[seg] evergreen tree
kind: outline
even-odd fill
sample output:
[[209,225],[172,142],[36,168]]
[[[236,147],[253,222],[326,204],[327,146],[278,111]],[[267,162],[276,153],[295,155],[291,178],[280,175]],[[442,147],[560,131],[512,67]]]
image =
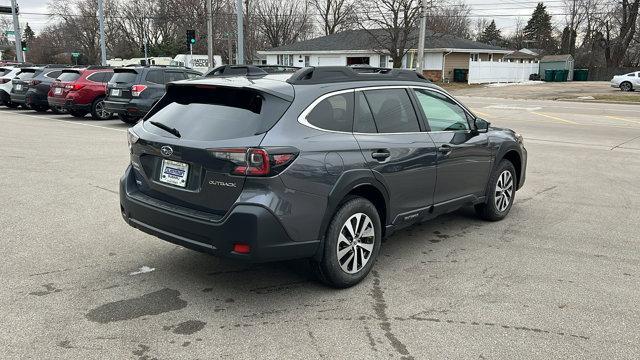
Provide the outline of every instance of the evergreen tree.
[[495,45],[500,45],[503,41],[501,33],[499,29],[497,29],[496,25],[493,19],[490,24],[486,27],[480,36],[478,37],[478,41],[484,43]]
[[549,15],[544,4],[541,1],[537,6],[524,29],[524,33],[525,41],[533,44],[533,47],[543,49],[549,52],[555,52],[557,49],[555,40],[552,34],[553,31],[551,21],[551,15]]
[[32,43],[35,38],[35,34],[33,30],[31,28],[27,22],[23,33],[23,40],[27,41],[28,43]]

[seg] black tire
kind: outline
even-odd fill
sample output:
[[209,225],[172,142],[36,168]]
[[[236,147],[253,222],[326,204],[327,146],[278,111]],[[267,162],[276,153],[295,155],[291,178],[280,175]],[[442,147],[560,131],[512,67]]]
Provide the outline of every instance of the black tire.
[[4,105],[8,107],[9,108],[14,109],[18,108],[19,105],[15,103],[13,103],[9,101],[7,103],[6,101]]
[[[475,205],[476,212],[480,218],[490,221],[496,221],[501,220],[506,217],[514,203],[517,185],[517,177],[515,168],[509,160],[504,159],[497,166],[491,176],[488,184],[489,188],[487,191],[487,198],[485,203]],[[501,209],[498,208],[498,203],[503,204],[496,200],[497,196],[503,192],[497,192],[497,185],[501,175],[506,171],[510,172],[511,178],[511,195],[505,208]]]
[[631,83],[627,81],[620,83],[620,87],[621,91],[633,91],[633,87]]
[[44,113],[48,111],[49,107],[47,106],[32,106],[32,109],[37,112],[40,113]]
[[[356,197],[348,200],[342,204],[334,215],[326,233],[322,260],[318,262],[312,259],[311,265],[319,279],[324,283],[335,288],[346,288],[355,285],[361,281],[366,277],[373,266],[377,258],[380,249],[382,237],[382,230],[379,213],[374,205],[366,199],[360,197]],[[374,233],[369,239],[373,238],[373,247],[366,260],[364,266],[356,272],[352,274],[348,273],[342,269],[338,257],[339,241],[338,239],[347,221],[358,214],[364,214],[370,219]],[[363,249],[359,251],[356,247],[356,252],[360,251],[361,257],[354,252],[355,256],[362,262],[367,251]],[[342,259],[348,258],[343,262],[347,267],[351,264],[349,254],[351,253],[346,253]],[[366,230],[362,229],[360,235]],[[344,246],[343,250],[350,246]],[[346,243],[340,242],[341,246]],[[361,243],[365,243],[364,239]]]
[[141,119],[138,117],[136,117],[124,114],[119,114],[117,115],[120,120],[128,124],[135,124]]
[[53,106],[55,107],[51,107],[51,109],[52,113],[57,114],[63,114],[68,112],[63,108],[58,106]]
[[97,98],[92,104],[91,111],[91,115],[94,120],[107,120],[112,118],[113,114],[109,112],[103,111],[104,110],[100,108],[104,106],[104,102],[105,98],[104,97],[100,98]]
[[74,117],[78,118],[82,118],[86,116],[87,114],[87,112],[83,111],[73,110],[69,110],[68,113]]

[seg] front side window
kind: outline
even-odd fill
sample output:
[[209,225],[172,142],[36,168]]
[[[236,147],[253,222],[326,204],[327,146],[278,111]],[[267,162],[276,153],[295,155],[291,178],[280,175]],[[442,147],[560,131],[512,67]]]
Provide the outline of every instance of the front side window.
[[377,129],[379,133],[390,133],[419,132],[420,129],[417,117],[406,90],[404,89],[384,89],[380,90],[368,90],[363,92],[371,110]]
[[452,100],[445,96],[436,92],[420,89],[416,89],[415,93],[419,104],[425,115],[431,131],[446,131],[469,130],[469,126],[466,113],[463,109]]
[[334,95],[320,101],[306,117],[308,123],[316,127],[327,130],[347,132],[351,132],[353,125],[353,111],[354,113],[353,99],[354,95],[352,91],[349,93]]

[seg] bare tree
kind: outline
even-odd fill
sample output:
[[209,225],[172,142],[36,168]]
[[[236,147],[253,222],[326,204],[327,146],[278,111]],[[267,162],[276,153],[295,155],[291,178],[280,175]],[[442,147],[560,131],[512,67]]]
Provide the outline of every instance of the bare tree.
[[430,10],[427,15],[427,28],[436,33],[451,35],[461,38],[470,39],[472,35],[470,15],[471,9],[467,4],[462,1],[435,7]]
[[322,27],[325,35],[328,35],[346,30],[352,29],[355,25],[357,17],[355,5],[352,0],[312,0],[313,7],[319,14],[320,20],[320,24]]
[[308,14],[308,3],[294,0],[262,0],[257,3],[255,10],[255,24],[263,33],[266,39],[267,45],[271,47],[276,47],[289,44],[301,40],[306,39],[311,32],[313,27],[310,16]]
[[604,39],[605,60],[608,67],[614,67],[621,66],[627,53],[629,47],[635,36],[637,29],[637,22],[640,6],[640,0],[621,0],[621,2],[614,5],[612,3],[612,11],[602,21],[605,36]]
[[372,40],[376,48],[384,51],[388,53],[392,59],[394,68],[401,67],[403,57],[407,54],[411,44],[415,44],[417,37],[416,28],[421,13],[420,8],[421,1],[417,0],[365,0],[360,4],[363,15],[359,22],[359,26],[367,32]]

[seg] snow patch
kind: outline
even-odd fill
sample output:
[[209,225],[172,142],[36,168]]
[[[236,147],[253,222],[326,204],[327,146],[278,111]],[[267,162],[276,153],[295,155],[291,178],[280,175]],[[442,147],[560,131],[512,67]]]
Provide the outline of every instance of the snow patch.
[[155,270],[155,268],[152,268],[147,266],[143,266],[138,269],[140,270],[131,273],[128,275],[137,275],[151,272]]
[[486,84],[485,87],[497,87],[516,86],[526,86],[542,84],[545,82],[543,81],[524,81],[526,82],[510,83],[494,83]]

